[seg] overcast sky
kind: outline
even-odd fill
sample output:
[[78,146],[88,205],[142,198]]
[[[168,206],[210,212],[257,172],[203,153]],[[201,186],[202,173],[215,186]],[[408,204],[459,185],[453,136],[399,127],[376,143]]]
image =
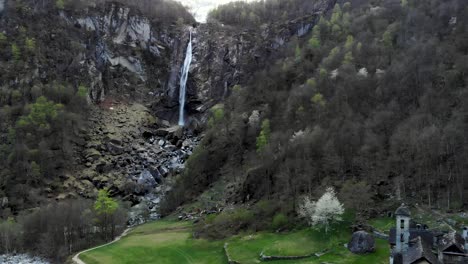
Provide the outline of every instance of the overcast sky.
[[[176,0],[182,3],[183,5],[188,6],[191,8],[191,12],[194,13],[196,19],[200,22],[205,22],[206,18],[207,15],[209,11],[219,5],[234,1],[236,0]],[[253,1],[251,0],[243,0],[246,1]]]

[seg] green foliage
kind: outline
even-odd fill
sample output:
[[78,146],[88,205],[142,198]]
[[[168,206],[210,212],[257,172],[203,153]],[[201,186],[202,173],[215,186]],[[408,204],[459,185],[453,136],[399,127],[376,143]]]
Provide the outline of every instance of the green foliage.
[[224,116],[224,106],[220,104],[215,106],[211,109],[211,114],[212,114],[211,118],[208,121],[208,126],[211,127],[222,120],[223,120]]
[[[275,55],[277,59],[256,72],[257,65],[248,68],[253,77],[242,83],[244,92],[228,99],[224,122],[230,124],[238,121],[234,117],[246,116],[258,109],[275,124],[270,131],[275,143],[261,132],[257,135],[255,129],[228,129],[227,133],[219,137],[219,127],[210,128],[206,134],[212,135],[201,145],[210,153],[221,155],[226,152],[235,153],[235,158],[221,161],[214,170],[210,163],[189,165],[187,169],[197,168],[197,177],[209,170],[208,176],[218,180],[214,175],[227,175],[226,171],[239,171],[239,175],[247,175],[246,163],[264,169],[246,180],[244,197],[254,197],[260,199],[267,197],[294,197],[304,193],[319,194],[324,183],[337,183],[349,178],[358,179],[372,179],[372,184],[392,175],[402,175],[399,185],[405,187],[402,197],[415,193],[414,199],[431,206],[444,205],[451,208],[463,201],[463,191],[454,187],[463,185],[462,178],[468,171],[463,162],[467,150],[463,133],[465,126],[461,118],[467,110],[466,89],[468,70],[465,64],[468,47],[466,39],[468,21],[465,9],[458,8],[463,1],[410,1],[404,9],[398,5],[388,5],[383,1],[366,2],[356,1],[356,8],[335,6],[330,22],[322,16],[312,33],[302,38],[294,39]],[[219,8],[216,16],[228,21],[228,15],[235,21],[240,9],[235,8],[223,14],[227,7]],[[354,66],[369,72],[367,78],[359,78]],[[280,20],[285,10],[272,10],[276,20]],[[255,155],[267,146],[270,155]],[[312,90],[307,81],[315,77],[316,84]],[[230,24],[234,30],[243,30],[244,25]],[[328,78],[337,68],[340,78]],[[442,175],[454,175],[449,184]],[[374,189],[378,196],[385,195],[380,189]],[[284,3],[290,1],[276,1],[278,9]],[[450,17],[457,17],[457,23],[450,23]],[[204,185],[209,187],[213,180],[207,180]],[[271,24],[267,24],[262,28],[254,32],[260,32]],[[249,8],[248,3],[237,4]],[[370,6],[378,7],[370,11]],[[190,184],[188,190],[196,185]]]
[[37,128],[48,129],[50,126],[50,121],[56,118],[59,112],[63,107],[62,105],[49,101],[43,95],[37,99],[35,103],[30,106],[30,113],[26,116],[21,117],[18,121],[16,125],[20,128],[24,128],[28,126],[32,126]]
[[388,49],[393,48],[395,36],[397,30],[399,26],[397,23],[395,23],[389,25],[384,33],[383,32],[382,39],[383,43],[385,47],[390,48]]
[[119,207],[118,203],[114,199],[110,197],[109,190],[107,189],[101,189],[103,190],[99,190],[97,199],[96,200],[94,204],[94,210],[96,211],[97,215],[110,215],[114,213],[118,208]]
[[11,93],[11,100],[16,103],[17,102],[18,102],[22,101],[23,93],[22,95],[21,91],[17,90],[13,90]]
[[326,66],[329,67],[334,67],[336,63],[337,60],[339,59],[338,56],[339,55],[341,50],[340,49],[339,47],[336,47],[332,49],[329,54],[325,59],[324,61]]
[[37,180],[41,175],[41,169],[39,165],[34,161],[30,163],[30,176],[35,180]]
[[65,7],[65,0],[56,0],[56,1],[55,3],[57,8],[60,9],[64,9]]
[[15,43],[14,42],[11,46],[11,51],[13,58],[15,61],[19,61],[21,58],[21,51],[17,44]]
[[339,37],[342,35],[342,30],[341,26],[337,24],[333,24],[332,29],[332,34],[336,37],[338,38]]
[[7,37],[4,33],[0,32],[0,45],[5,44],[7,41]]
[[320,28],[324,30],[328,30],[330,26],[330,22],[323,16],[321,16],[319,22],[319,24],[318,24]]
[[311,102],[315,105],[323,107],[326,105],[326,102],[323,95],[321,93],[317,93],[311,98]]
[[354,37],[352,35],[348,35],[347,38],[345,45],[345,49],[349,51],[350,50],[352,50],[354,43]]
[[243,88],[239,85],[235,85],[232,89],[235,93],[237,93],[241,91],[242,89]]
[[314,49],[316,49],[320,48],[320,40],[316,37],[311,37],[313,38],[309,39],[309,46]]
[[25,41],[25,49],[29,52],[34,52],[36,48],[36,42],[34,38],[26,38]]
[[331,23],[335,25],[339,24],[341,20],[342,16],[343,15],[342,10],[339,4],[335,4],[332,15],[331,19]]
[[328,72],[325,68],[321,67],[319,70],[319,75],[321,79],[327,78],[328,74]]
[[88,93],[88,88],[86,86],[80,85],[78,88],[77,95],[82,98],[86,98]]
[[317,83],[315,78],[311,78],[307,80],[306,84],[313,89],[315,89],[317,87]]
[[359,42],[356,47],[356,50],[359,54],[362,50],[362,44],[363,43]]
[[271,131],[270,127],[270,123],[269,119],[265,119],[262,123],[262,128],[260,133],[258,137],[257,138],[256,144],[257,148],[257,152],[261,152],[268,143],[269,141]]
[[344,12],[342,19],[342,23],[341,23],[343,28],[344,28],[347,33],[350,29],[349,27],[351,26],[351,14],[347,12],[345,14]]
[[249,223],[254,220],[254,216],[253,212],[244,208],[238,208],[232,211],[226,211],[218,215],[213,222],[214,225],[222,226],[239,225],[244,225]]
[[271,225],[272,229],[277,230],[281,228],[283,228],[287,226],[289,222],[289,221],[288,217],[285,214],[281,213],[277,213],[273,218],[272,224]]
[[393,33],[391,31],[387,30],[388,31],[385,31],[382,37],[382,40],[384,44],[387,48],[389,48],[393,47]]
[[299,61],[301,59],[302,55],[302,51],[300,47],[298,46],[300,45],[297,45],[295,51],[295,57],[296,61]]
[[354,59],[353,55],[354,54],[350,51],[346,53],[344,58],[343,65],[349,65],[353,64]]
[[403,7],[407,7],[408,5],[408,0],[401,0],[401,6]]
[[351,3],[349,2],[345,2],[343,5],[343,9],[346,13],[347,12],[351,10]]

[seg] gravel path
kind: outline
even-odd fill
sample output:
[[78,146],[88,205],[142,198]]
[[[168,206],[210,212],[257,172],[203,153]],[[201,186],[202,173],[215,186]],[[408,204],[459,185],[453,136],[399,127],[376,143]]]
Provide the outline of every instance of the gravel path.
[[112,241],[108,243],[92,248],[82,251],[76,254],[72,259],[75,264],[86,264],[85,262],[80,259],[79,260],[79,255],[99,248],[107,246],[114,243],[118,241],[125,236],[126,236],[131,229],[132,228],[127,228],[123,233]]

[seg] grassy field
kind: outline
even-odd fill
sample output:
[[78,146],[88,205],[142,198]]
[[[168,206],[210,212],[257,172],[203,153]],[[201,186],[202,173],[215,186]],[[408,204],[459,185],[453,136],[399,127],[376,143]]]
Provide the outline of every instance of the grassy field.
[[228,251],[232,258],[242,264],[261,263],[259,256],[262,251],[267,255],[305,255],[329,250],[326,254],[319,258],[313,257],[301,260],[287,261],[274,261],[268,262],[273,264],[302,263],[318,264],[325,262],[334,263],[379,264],[388,262],[389,251],[387,242],[383,240],[377,240],[377,249],[375,253],[362,256],[358,256],[349,252],[343,245],[348,242],[351,234],[344,226],[337,229],[328,234],[310,229],[299,230],[287,233],[271,233],[265,232],[239,235],[222,241],[210,241],[192,238],[192,223],[165,220],[147,224],[136,228],[120,241],[114,244],[82,254],[80,258],[88,264],[105,264],[156,263],[164,264],[169,263],[180,264],[187,263],[220,264],[227,263],[223,250],[224,243],[228,243]]
[[226,261],[223,251],[223,241],[214,242],[198,239],[197,240],[191,239],[191,225],[187,222],[158,221],[141,226],[135,229],[117,243],[82,254],[80,258],[88,264],[103,264],[158,263],[162,264],[177,263],[225,263]]
[[340,235],[335,233],[329,237],[314,230],[308,229],[284,234],[264,233],[233,238],[229,242],[228,250],[233,259],[243,264],[247,264],[260,263],[259,258],[259,253],[263,251],[265,255],[280,255],[284,256],[297,255],[305,255],[327,251],[327,253],[319,258],[313,257],[301,260],[287,261],[272,261],[267,263],[283,264],[290,263],[304,263],[317,264],[326,262],[333,263],[360,263],[364,264],[371,263],[377,264],[382,263],[388,263],[389,251],[388,246],[388,242],[384,240],[377,240],[377,249],[375,253],[361,256],[355,255],[348,251],[344,246],[350,238],[350,234],[344,234]]

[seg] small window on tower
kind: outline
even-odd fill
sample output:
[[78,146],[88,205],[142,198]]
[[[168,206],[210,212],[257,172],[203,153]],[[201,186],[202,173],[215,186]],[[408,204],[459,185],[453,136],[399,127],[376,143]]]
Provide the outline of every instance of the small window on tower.
[[404,236],[402,233],[400,236],[400,241],[403,242],[404,242]]
[[405,221],[402,219],[400,223],[400,228],[403,229],[404,229],[405,224],[404,226]]

